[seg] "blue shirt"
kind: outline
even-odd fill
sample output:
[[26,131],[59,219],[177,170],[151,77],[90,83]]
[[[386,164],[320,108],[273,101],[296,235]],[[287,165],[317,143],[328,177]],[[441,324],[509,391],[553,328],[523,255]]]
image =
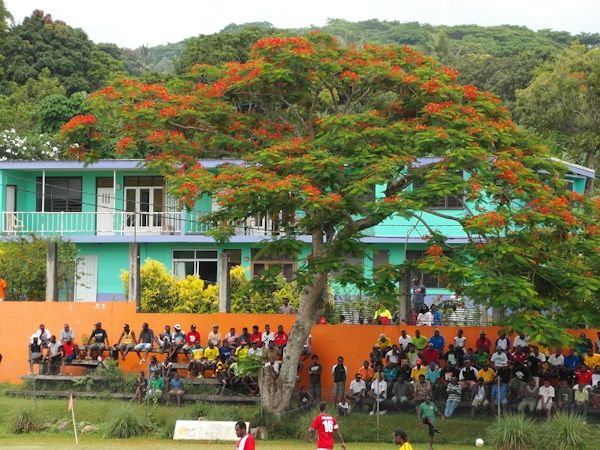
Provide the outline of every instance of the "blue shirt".
[[433,312],[433,317],[434,321],[432,325],[437,326],[441,325],[442,316],[442,312],[438,310],[437,310]]
[[[500,402],[504,402],[507,401],[507,384],[501,382],[500,387]],[[498,394],[498,384],[494,383],[492,387],[491,393],[493,398],[497,398]]]
[[219,350],[219,352],[221,360],[225,361],[229,359],[230,358],[232,354],[232,350],[231,347],[221,347]]
[[438,350],[441,354],[445,345],[445,340],[443,336],[441,335],[437,336],[433,335],[429,340],[429,343],[433,345],[434,349]]
[[574,355],[568,355],[564,357],[564,364],[567,369],[576,369],[580,364],[580,359],[577,355],[573,354]]
[[182,389],[184,384],[184,380],[181,378],[178,379],[174,378],[170,380],[170,387],[171,389],[180,390]]
[[431,383],[432,384],[436,383],[439,378],[440,378],[441,374],[440,369],[436,367],[432,372],[429,367],[428,367],[425,374],[425,379]]

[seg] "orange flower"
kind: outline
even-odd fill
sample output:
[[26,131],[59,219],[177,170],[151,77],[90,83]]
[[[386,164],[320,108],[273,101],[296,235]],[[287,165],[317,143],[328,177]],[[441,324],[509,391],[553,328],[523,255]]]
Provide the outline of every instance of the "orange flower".
[[426,249],[426,253],[428,256],[435,257],[439,257],[443,255],[443,248],[436,244],[434,244],[432,245]]
[[478,92],[477,88],[471,85],[465,85],[463,88],[463,93],[464,97],[471,101],[475,101],[477,97],[478,93]]
[[62,126],[61,131],[65,133],[75,128],[85,125],[91,126],[97,124],[97,118],[92,115],[77,115],[68,122]]

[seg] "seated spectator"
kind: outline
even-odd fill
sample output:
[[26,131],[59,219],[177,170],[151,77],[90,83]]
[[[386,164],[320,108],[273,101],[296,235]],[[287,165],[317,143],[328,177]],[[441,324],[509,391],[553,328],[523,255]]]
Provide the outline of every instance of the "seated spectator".
[[439,329],[436,328],[434,331],[434,335],[429,339],[429,344],[433,346],[434,349],[438,351],[440,355],[443,353],[445,346],[445,339],[440,333]]
[[572,412],[573,408],[574,393],[573,389],[568,386],[568,381],[563,379],[560,383],[560,387],[558,391],[557,402],[558,400],[558,409],[565,412]]
[[447,396],[446,405],[444,415],[446,418],[450,418],[453,414],[460,403],[461,400],[462,390],[460,386],[457,381],[457,379],[453,377],[448,384],[446,388]]
[[502,414],[506,414],[507,410],[508,400],[508,388],[506,383],[495,381],[491,388],[491,405],[490,403],[492,413],[498,410],[497,409],[498,404],[500,404]]
[[406,330],[402,330],[399,339],[399,344],[401,349],[405,351],[409,350],[408,349],[408,345],[412,342],[412,340],[411,336],[406,333]]
[[562,354],[562,350],[558,347],[555,352],[551,355],[549,357],[547,361],[554,368],[559,369],[563,367],[564,365],[564,357]]
[[590,369],[594,368],[598,365],[600,365],[600,354],[596,354],[592,351],[591,347],[590,349],[588,349],[583,359],[584,364]]
[[391,394],[392,398],[391,399],[396,408],[400,408],[408,404],[412,397],[413,392],[413,388],[411,384],[406,382],[401,376],[393,385]]
[[77,358],[78,354],[78,346],[74,343],[70,337],[67,337],[61,346],[62,357],[61,374],[64,374],[64,365],[70,363]]
[[274,340],[269,340],[267,346],[263,351],[263,359],[267,361],[271,359],[273,359],[277,360],[281,359],[281,352],[275,345],[275,344]]
[[385,354],[386,360],[388,365],[390,365],[394,367],[399,367],[400,365],[401,359],[401,355],[399,351],[397,344],[393,344],[391,349]]
[[517,346],[512,354],[510,358],[514,365],[515,364],[524,364],[527,360],[527,354],[523,352],[523,349],[519,346]]
[[442,323],[442,313],[437,305],[432,305],[430,310],[433,317],[433,325],[436,326],[440,326]]
[[56,336],[52,335],[48,343],[46,356],[42,360],[47,364],[46,368],[49,375],[55,374],[56,368],[60,366],[62,361],[62,354],[61,350],[62,344],[56,340]]
[[558,378],[558,371],[551,366],[548,361],[544,361],[541,365],[538,371],[537,375],[540,381],[540,384],[543,384],[543,381],[547,379],[552,383]]
[[570,348],[567,355],[564,359],[564,363],[565,367],[568,371],[574,372],[580,365],[581,364],[581,360],[577,354],[576,356],[574,349]]
[[274,341],[275,339],[275,333],[270,330],[270,325],[266,323],[264,330],[264,331],[261,335],[261,343],[262,341],[264,348],[268,347],[269,342]]
[[457,366],[459,361],[458,354],[458,353],[455,348],[454,344],[450,344],[448,350],[443,356],[443,358],[446,362],[446,364],[450,364],[454,366]]
[[422,360],[417,358],[415,367],[413,367],[411,371],[411,375],[410,375],[413,382],[414,383],[418,382],[421,375],[425,378],[426,371],[426,367],[422,365]]
[[491,350],[491,341],[486,337],[486,333],[484,329],[480,332],[480,336],[478,340],[477,338],[476,345],[476,351],[484,353],[489,354]]
[[191,378],[202,378],[201,371],[202,373],[202,360],[204,356],[204,351],[200,345],[197,343],[192,346],[190,350],[191,358],[188,364],[188,376]]
[[171,332],[171,328],[169,325],[165,325],[164,332],[159,334],[158,343],[160,347],[161,353],[170,353],[172,344],[173,337],[173,333]]
[[[143,364],[146,360],[150,351],[152,350],[152,346],[154,341],[158,341],[155,337],[153,330],[149,328],[148,323],[142,323],[142,329],[139,334],[138,338],[137,343],[134,348],[134,350],[137,355],[139,359],[139,365]],[[144,357],[140,356],[142,351],[146,352],[145,353]]]
[[483,349],[479,348],[474,355],[474,359],[475,367],[479,368],[483,367],[484,362],[486,364],[489,360],[489,356],[487,352],[483,351]]
[[396,366],[388,364],[383,368],[384,380],[389,384],[387,385],[391,387],[398,377],[398,371],[397,366]]
[[278,328],[276,333],[275,334],[274,344],[280,351],[281,352],[288,342],[288,334],[284,332],[284,329],[282,325],[278,325]]
[[519,403],[517,408],[519,413],[524,413],[528,411],[533,414],[536,410],[536,407],[539,400],[539,390],[536,384],[535,380],[531,379],[521,390],[520,395],[521,400]]
[[228,364],[232,362],[232,358],[233,350],[234,350],[230,345],[227,339],[224,339],[222,344],[220,348],[219,349],[219,360],[223,362]]
[[593,372],[591,380],[591,384],[592,386],[596,386],[600,380],[600,365],[596,365]]
[[426,349],[421,352],[421,358],[426,366],[433,362],[437,365],[439,363],[440,355],[438,351],[434,348],[432,344],[429,344]]
[[34,375],[33,364],[42,362],[43,355],[42,354],[42,348],[37,337],[33,336],[31,342],[28,347],[29,349],[29,375]]
[[156,356],[153,355],[150,359],[148,369],[148,378],[151,378],[160,374],[161,372],[161,368]]
[[[234,347],[238,345],[239,336],[236,333],[235,327],[231,327],[229,331],[226,335],[224,341],[227,341],[231,347]],[[246,335],[247,333],[247,327],[243,329],[246,330]],[[249,340],[249,336],[248,334],[248,339],[246,340]]]
[[262,344],[262,334],[259,330],[259,329],[258,325],[255,325],[251,328],[253,328],[253,332],[252,332],[250,340],[248,344],[251,345],[255,342],[258,344]]
[[351,412],[351,406],[347,399],[343,398],[337,405],[338,414],[341,416],[348,416]]
[[577,385],[582,384],[582,385],[591,387],[591,382],[593,373],[583,364],[581,364],[578,370],[575,371],[575,381]]
[[165,359],[164,361],[160,363],[161,376],[167,383],[172,378],[175,373],[177,373],[177,370],[173,368],[173,363],[169,359]]
[[496,347],[496,351],[493,355],[492,354],[490,359],[495,369],[497,370],[501,368],[506,368],[508,365],[508,356],[506,352],[500,347]]
[[444,368],[440,371],[441,375],[441,379],[445,382],[443,383],[448,383],[452,377],[454,377],[458,379],[459,373],[459,371],[457,367],[451,362],[447,361]]
[[511,345],[510,339],[506,336],[506,332],[504,330],[500,330],[498,333],[499,336],[495,343],[494,349],[495,348],[496,349],[500,348],[501,350],[507,354],[509,353]]
[[222,336],[220,332],[219,333],[219,328],[218,324],[213,324],[213,328],[211,332],[208,333],[208,342],[213,342],[213,346],[216,347],[220,346],[222,341]]
[[585,421],[587,417],[588,407],[590,396],[590,390],[586,389],[583,385],[578,385],[574,392],[574,409],[575,413],[580,414]]
[[131,402],[139,401],[141,403],[143,400],[144,395],[146,391],[148,381],[145,376],[143,369],[139,374],[135,381],[134,388],[135,389],[133,399],[132,397]]
[[545,411],[547,417],[551,417],[552,406],[553,400],[555,396],[555,392],[554,387],[551,386],[548,380],[545,380],[543,385],[539,389],[539,399],[536,410],[541,411]]
[[478,374],[478,370],[472,367],[471,366],[471,361],[467,360],[464,367],[459,371],[459,383],[463,390],[470,389],[477,384],[477,380],[480,378]]
[[135,334],[130,328],[129,324],[124,324],[123,330],[117,342],[116,347],[121,356],[122,361],[125,361],[126,356],[129,352],[133,350],[136,342]]
[[251,335],[248,331],[248,328],[243,326],[241,334],[239,335],[235,346],[237,347],[241,341],[245,341],[247,344],[251,342]]
[[478,373],[478,377],[483,378],[484,382],[485,385],[493,383],[497,375],[496,371],[489,367],[487,362],[485,362],[479,370]]
[[276,375],[278,375],[280,370],[281,363],[276,358],[272,357],[267,360],[263,367],[266,369],[272,369]]
[[408,350],[406,354],[407,362],[410,367],[415,367],[416,363],[416,361],[421,358],[419,358],[418,352],[415,347],[412,343],[408,345]]
[[177,401],[177,406],[180,407],[181,405],[181,400],[184,394],[184,381],[176,371],[173,377],[169,383],[169,389],[167,397],[167,406],[169,406],[171,397],[176,397]]
[[373,406],[370,415],[379,414],[385,414],[386,411],[380,408],[381,403],[387,400],[387,384],[383,377],[383,373],[380,372],[378,378],[377,376],[371,385],[370,397],[373,399]]
[[174,330],[172,337],[172,341],[170,350],[167,359],[168,361],[175,362],[177,361],[177,353],[183,351],[183,347],[186,341],[186,337],[181,328],[180,324],[175,324],[173,328]]
[[418,417],[418,412],[419,404],[424,401],[428,397],[432,398],[432,389],[431,384],[425,379],[425,375],[421,374],[423,375],[419,375],[418,381],[414,384],[413,388],[414,392],[414,402],[416,409],[417,415]]
[[207,348],[204,349],[204,358],[201,362],[202,366],[202,375],[206,377],[205,372],[209,370],[213,371],[213,376],[217,361],[219,357],[219,350],[214,344],[214,340],[209,340],[209,344]]
[[535,357],[540,363],[545,362],[547,359],[547,357],[545,353],[540,351],[538,346],[534,346],[533,349],[531,356]]
[[471,402],[471,417],[474,418],[476,410],[481,407],[485,407],[489,405],[488,394],[484,382],[483,378],[479,377],[475,385],[471,391],[472,395]]
[[[457,357],[461,358],[463,357],[466,350],[466,338],[464,335],[464,331],[461,329],[459,329],[456,336],[453,338],[455,351],[457,352]],[[462,364],[462,361],[459,361],[459,364]]]
[[595,351],[600,354],[600,331],[597,331],[596,335],[595,346]]
[[96,322],[95,327],[90,336],[87,343],[88,352],[88,359],[95,359],[100,356],[101,356],[103,351],[109,347],[108,335],[104,329],[103,330],[101,322]]
[[50,330],[46,329],[44,324],[40,324],[38,329],[36,331],[30,338],[30,343],[32,343],[34,337],[37,338],[38,342],[42,349],[47,347],[51,336]]
[[373,368],[370,367],[369,362],[370,361],[365,360],[362,367],[358,371],[360,375],[362,380],[364,381],[366,385],[366,389],[368,390],[370,389],[370,385],[373,379],[374,375],[374,373]]
[[254,341],[249,349],[247,349],[247,355],[252,356],[263,358],[264,354],[264,350],[262,346],[262,343],[258,343]]
[[598,383],[594,385],[591,391],[590,392],[590,406],[596,408],[600,408],[600,381],[598,381]]
[[579,339],[576,345],[575,346],[575,350],[578,355],[583,359],[585,354],[591,349],[593,350],[593,346],[592,341],[588,338],[584,332],[583,332],[581,333],[580,334]]
[[464,363],[468,360],[471,361],[471,362],[474,367],[477,363],[477,358],[472,348],[468,348],[463,358],[463,364],[462,364],[464,367]]
[[302,385],[298,393],[298,400],[299,408],[302,409],[308,409],[312,407],[314,405],[315,401],[313,397],[309,391],[307,390],[306,386]]
[[382,360],[382,353],[380,349],[377,345],[372,346],[372,350],[369,355],[369,358],[371,366],[374,367],[378,364],[381,364]]
[[417,320],[416,325],[419,326],[432,326],[433,324],[433,316],[426,305],[422,305],[424,306],[421,306],[419,314],[417,316]]
[[348,394],[347,393],[346,398],[351,405],[353,405],[352,409],[355,410],[361,409],[363,403],[366,398],[366,392],[367,390],[365,381],[361,377],[360,373],[356,373],[355,378],[351,381]]
[[[164,387],[164,380],[161,375],[157,372],[152,372],[152,375],[149,376],[147,392],[147,399],[155,403],[155,404],[159,402],[162,396],[163,391]],[[151,358],[155,358],[154,356]]]
[[[231,386],[235,377],[229,365],[222,362],[223,361],[218,361],[215,370],[216,378],[220,384],[221,388],[217,395],[223,395],[225,390],[227,386]],[[231,364],[236,364],[235,362]]]
[[383,304],[379,303],[373,317],[374,323],[385,325],[390,324],[392,320],[392,315],[389,310]]
[[380,355],[385,353],[391,349],[392,345],[391,341],[386,335],[382,333],[379,337],[375,344],[378,348],[380,352]]
[[196,328],[196,324],[192,324],[189,331],[185,334],[185,341],[181,351],[186,355],[189,361],[189,354],[192,348],[196,343],[201,344],[201,338],[199,333]]
[[412,340],[412,343],[418,352],[422,351],[427,347],[428,343],[428,339],[426,336],[422,336],[420,330],[417,329],[415,332],[415,336]]
[[73,330],[70,327],[68,323],[65,323],[63,328],[60,333],[60,342],[65,342],[67,338],[70,338],[72,342],[75,342]]
[[434,361],[430,361],[426,369],[425,375],[425,379],[431,383],[433,385],[437,383],[440,380],[441,376],[441,372],[439,368]]
[[282,302],[283,303],[282,306],[279,307],[279,313],[282,314],[294,314],[293,306],[289,305],[289,300],[286,298],[284,298]]
[[[241,340],[240,343],[239,347],[236,348],[235,353],[235,359],[238,361],[248,356],[249,354],[249,349],[245,340]],[[255,345],[254,343],[253,341],[253,345]]]
[[520,347],[524,352],[528,352],[529,351],[530,341],[529,337],[527,337],[524,333],[520,332],[514,341],[514,346],[515,350]]

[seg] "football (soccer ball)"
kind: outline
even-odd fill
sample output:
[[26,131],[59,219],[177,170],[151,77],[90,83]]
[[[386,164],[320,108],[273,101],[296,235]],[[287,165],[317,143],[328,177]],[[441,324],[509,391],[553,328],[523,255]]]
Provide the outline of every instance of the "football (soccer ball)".
[[476,438],[475,445],[478,447],[483,447],[484,443],[484,440],[482,438],[478,438],[477,440]]

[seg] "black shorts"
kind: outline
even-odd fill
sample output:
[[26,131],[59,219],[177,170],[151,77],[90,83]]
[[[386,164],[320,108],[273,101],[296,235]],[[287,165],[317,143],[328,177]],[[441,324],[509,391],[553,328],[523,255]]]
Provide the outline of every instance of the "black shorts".
[[431,438],[432,437],[435,435],[435,426],[432,421],[428,418],[423,418],[422,421],[422,423],[428,426],[428,434]]

